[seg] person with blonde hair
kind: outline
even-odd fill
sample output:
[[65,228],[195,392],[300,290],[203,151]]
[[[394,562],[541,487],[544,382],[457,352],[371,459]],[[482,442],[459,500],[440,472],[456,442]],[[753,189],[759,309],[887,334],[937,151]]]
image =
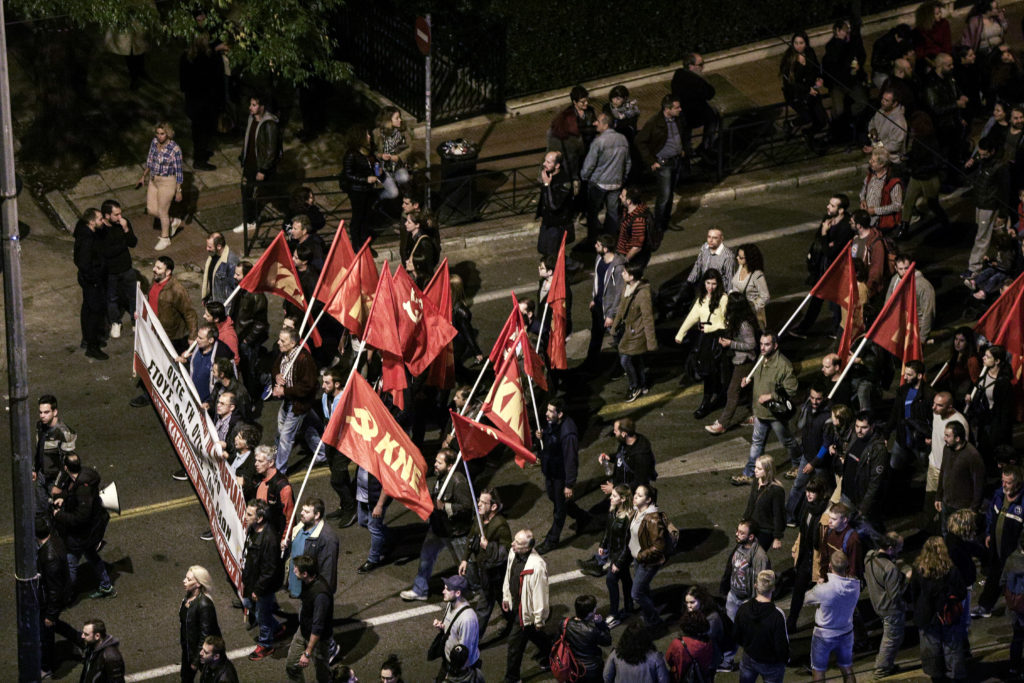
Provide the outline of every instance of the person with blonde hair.
[[172,223],[169,213],[172,201],[180,202],[182,198],[183,173],[181,148],[174,141],[174,129],[167,121],[156,124],[145,163],[144,171],[138,186],[147,185],[146,210],[154,219],[154,227],[160,230],[160,236],[154,248],[159,252],[170,246],[172,236],[180,229],[181,220],[176,218]]
[[785,500],[787,495],[781,483],[776,476],[776,468],[773,456],[761,455],[755,459],[754,476],[746,509],[742,518],[753,520],[757,525],[758,531],[756,535],[759,543],[765,551],[781,548],[786,526]]
[[924,673],[934,681],[948,680],[967,681],[966,621],[962,612],[962,601],[967,595],[966,583],[950,557],[945,541],[939,536],[933,536],[927,540],[914,564],[910,582],[910,590],[913,601],[914,620],[920,633],[920,658]]
[[187,571],[183,580],[185,595],[179,609],[181,657],[181,683],[192,683],[199,668],[201,650],[206,637],[222,635],[218,624],[215,606],[209,595],[212,588],[212,577],[207,569],[198,565],[192,565]]

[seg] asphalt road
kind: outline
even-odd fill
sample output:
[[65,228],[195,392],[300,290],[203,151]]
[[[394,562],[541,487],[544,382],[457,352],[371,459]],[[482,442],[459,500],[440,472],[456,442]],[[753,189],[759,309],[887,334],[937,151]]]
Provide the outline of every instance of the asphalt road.
[[[68,238],[40,227],[23,242],[31,394],[55,393],[60,399],[62,417],[77,431],[82,458],[119,487],[124,515],[112,519],[103,556],[112,566],[118,597],[106,601],[82,601],[63,614],[75,626],[96,615],[106,621],[110,632],[119,637],[132,680],[173,681],[179,659],[177,610],[182,594],[180,581],[188,566],[199,563],[211,569],[216,583],[215,600],[229,650],[252,648],[252,634],[244,629],[240,612],[230,608],[231,590],[212,545],[197,538],[206,520],[189,484],[169,478],[177,463],[154,411],[127,406],[136,392],[130,366],[131,336],[109,342],[110,362],[86,360],[78,348],[78,298]],[[581,433],[581,505],[600,504],[598,453],[615,448],[607,433],[614,418],[629,414],[651,440],[658,459],[660,503],[683,533],[681,550],[654,580],[655,596],[669,615],[678,612],[683,591],[694,582],[716,589],[748,491],[728,485],[728,478],[745,461],[750,431],[741,428],[719,438],[708,435],[691,413],[699,401],[699,388],[677,385],[684,356],[671,342],[674,324],[658,329],[663,348],[649,358],[652,394],[631,405],[623,404],[625,382],[570,377],[567,394]],[[430,623],[440,610],[440,579],[453,570],[446,554],[438,560],[429,603],[402,603],[397,593],[411,585],[424,526],[410,513],[393,504],[386,520],[399,540],[387,566],[365,577],[354,573],[368,549],[368,534],[357,527],[341,530],[340,586],[335,605],[335,630],[346,661],[352,663],[363,680],[372,680],[387,653],[397,652],[406,663],[406,681],[429,681],[434,664],[422,664],[433,630]],[[774,300],[767,310],[770,324],[782,324],[807,290],[803,258],[810,235],[833,188],[856,194],[853,187],[827,185],[756,196],[724,206],[677,215],[686,229],[669,233],[647,276],[655,287],[688,269],[708,227],[721,227],[730,246],[753,241],[765,252],[767,276]],[[535,237],[528,237],[451,255],[453,271],[462,275],[476,301],[473,310],[482,348],[488,349],[509,310],[508,290],[513,286],[531,292],[536,285]],[[935,327],[938,343],[925,349],[930,364],[947,351],[943,331],[959,322],[965,298],[954,277],[964,268],[973,227],[959,224],[951,230],[914,236],[907,244],[941,297]],[[542,535],[552,514],[539,469],[520,470],[509,462],[491,462],[475,484],[499,486],[513,530],[529,526]],[[575,596],[586,591],[598,596],[601,611],[608,609],[604,580],[579,576],[575,560],[587,556],[600,538],[596,532],[572,537],[567,526],[562,547],[546,556],[551,576],[552,623],[566,615]],[[584,355],[589,327],[589,280],[574,281],[574,336],[569,345],[571,367]],[[286,643],[272,659],[253,664],[242,657],[235,662],[244,681],[283,681]],[[997,618],[977,623],[971,642],[978,654],[1007,640],[1005,620]],[[782,347],[787,356],[811,369],[832,342],[823,336]],[[0,632],[12,646],[15,638],[12,580],[0,587]],[[0,571],[13,575],[10,516],[0,519]],[[487,680],[501,680],[506,648],[501,644],[483,651]],[[315,469],[308,493],[332,501],[325,469]],[[811,632],[806,628],[794,636],[794,653],[805,658]],[[77,680],[78,665],[70,658],[57,672],[56,679]],[[0,670],[15,671],[13,646],[0,653]],[[273,437],[276,408],[272,403],[262,417],[269,439]],[[10,470],[0,471],[0,497],[10,500]],[[787,551],[772,551],[777,570],[791,566]],[[526,658],[524,678],[545,681]],[[298,605],[281,594],[282,610],[295,614]],[[914,663],[917,646],[906,649],[901,659]],[[858,671],[870,665],[871,654],[857,659]],[[296,455],[290,468],[294,477],[302,476]],[[198,300],[196,276],[190,275],[194,298]],[[912,519],[897,527],[912,531]],[[796,534],[788,530],[786,549]],[[0,438],[8,439],[6,422]]]

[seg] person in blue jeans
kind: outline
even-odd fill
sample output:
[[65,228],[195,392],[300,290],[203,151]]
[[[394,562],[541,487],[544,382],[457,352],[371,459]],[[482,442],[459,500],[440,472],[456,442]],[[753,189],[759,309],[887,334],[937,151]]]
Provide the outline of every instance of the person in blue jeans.
[[849,576],[850,560],[840,549],[831,553],[829,570],[826,581],[818,584],[807,593],[804,604],[818,604],[811,644],[811,664],[814,681],[825,681],[830,658],[833,652],[845,683],[855,681],[853,668],[854,626],[854,614],[860,594],[860,580]]
[[284,636],[285,628],[275,618],[273,613],[277,606],[275,595],[284,578],[284,566],[280,549],[280,532],[268,523],[270,510],[266,501],[255,499],[247,504],[243,523],[247,531],[243,553],[242,583],[243,587],[243,608],[255,611],[255,619],[259,627],[257,646],[248,656],[249,660],[258,661],[271,655],[275,650],[274,643]]
[[384,560],[383,556],[388,534],[384,518],[390,499],[383,491],[379,480],[360,466],[356,474],[356,494],[357,520],[360,527],[368,529],[370,536],[370,547],[367,559],[356,571],[360,574],[369,573],[383,564]]
[[634,511],[630,524],[628,546],[631,556],[635,559],[633,584],[631,594],[633,601],[641,607],[645,626],[649,628],[661,626],[662,622],[658,609],[651,596],[650,587],[652,580],[666,561],[665,528],[656,505],[657,490],[649,485],[640,485],[633,494]]

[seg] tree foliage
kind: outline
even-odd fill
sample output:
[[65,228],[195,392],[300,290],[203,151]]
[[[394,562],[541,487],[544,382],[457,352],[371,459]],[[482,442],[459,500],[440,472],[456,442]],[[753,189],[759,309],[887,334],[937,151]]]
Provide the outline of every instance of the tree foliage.
[[[349,66],[335,59],[336,41],[328,30],[344,0],[216,0],[201,3],[143,0],[11,0],[10,7],[12,16],[29,20],[60,17],[82,29],[96,31],[100,39],[107,33],[144,32],[150,40],[190,42],[203,32],[229,46],[232,66],[255,77],[266,77],[301,84],[314,77],[333,82],[350,78]],[[205,25],[199,26],[194,13],[201,9],[206,15]]]

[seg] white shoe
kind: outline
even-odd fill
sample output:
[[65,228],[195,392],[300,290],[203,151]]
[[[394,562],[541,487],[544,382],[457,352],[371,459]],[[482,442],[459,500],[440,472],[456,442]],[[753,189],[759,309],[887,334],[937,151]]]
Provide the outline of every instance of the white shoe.
[[120,322],[111,324],[110,333],[110,338],[120,338],[122,330],[122,326]]
[[232,232],[235,233],[240,234],[248,227],[249,232],[252,233],[256,227],[255,223],[243,223],[233,228]]
[[177,233],[181,231],[182,227],[182,220],[179,218],[172,218],[170,226],[170,237],[173,238]]
[[164,250],[170,246],[171,242],[170,238],[164,237],[160,237],[157,242],[154,248],[156,251],[160,251]]

